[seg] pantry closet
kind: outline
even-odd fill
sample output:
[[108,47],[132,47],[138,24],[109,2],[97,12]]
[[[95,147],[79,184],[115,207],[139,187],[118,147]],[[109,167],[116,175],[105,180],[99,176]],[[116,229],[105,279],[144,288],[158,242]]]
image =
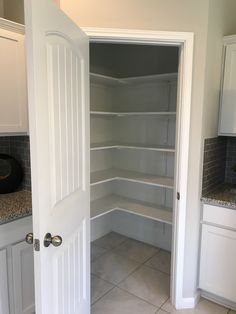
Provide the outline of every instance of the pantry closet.
[[127,236],[162,248],[170,251],[171,247],[173,212],[173,200],[176,148],[175,143],[176,133],[177,77],[179,57],[179,48],[168,46],[125,44],[97,43],[90,43],[90,134],[91,144],[90,148],[91,168],[91,237],[92,241],[112,231],[120,233]]

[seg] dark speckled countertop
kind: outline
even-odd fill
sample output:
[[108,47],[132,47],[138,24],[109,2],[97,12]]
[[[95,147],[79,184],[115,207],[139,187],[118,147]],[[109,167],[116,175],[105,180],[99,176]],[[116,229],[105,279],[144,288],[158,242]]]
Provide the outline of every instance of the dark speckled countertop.
[[203,203],[213,205],[225,207],[233,209],[236,209],[236,185],[232,185],[226,184],[217,188],[217,189],[203,197],[201,199]]
[[16,192],[7,194],[0,194],[0,224],[2,224],[10,222],[14,220],[18,219],[31,215],[32,211],[32,208],[31,193],[27,191],[20,191]]

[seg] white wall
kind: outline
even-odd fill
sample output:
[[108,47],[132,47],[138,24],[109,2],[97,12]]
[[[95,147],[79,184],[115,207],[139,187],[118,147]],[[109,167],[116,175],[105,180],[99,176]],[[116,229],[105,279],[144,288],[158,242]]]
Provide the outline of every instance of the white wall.
[[176,1],[170,0],[122,0],[118,1],[114,0],[102,0],[98,1],[88,0],[61,0],[61,7],[78,25],[83,26],[140,29],[160,30],[187,31],[194,32],[195,38],[192,102],[191,123],[190,146],[189,179],[187,224],[186,245],[185,264],[188,266],[185,271],[184,291],[186,297],[192,297],[195,293],[197,285],[197,265],[199,233],[201,176],[202,134],[202,117],[204,98],[204,87],[205,67],[207,48],[208,10],[209,0],[180,0]]

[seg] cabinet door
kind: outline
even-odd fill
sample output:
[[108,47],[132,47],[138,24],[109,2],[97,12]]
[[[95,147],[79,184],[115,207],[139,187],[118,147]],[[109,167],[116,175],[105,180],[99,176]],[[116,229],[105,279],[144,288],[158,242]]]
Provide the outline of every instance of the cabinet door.
[[34,305],[34,274],[33,251],[33,246],[30,245],[24,242],[19,243],[12,246],[12,252],[13,274],[13,282],[14,304],[15,314],[31,314],[35,312]]
[[24,35],[0,29],[0,34],[0,133],[24,133],[28,132],[27,102],[26,76],[25,65]]
[[236,136],[236,43],[234,44],[230,44],[226,46],[225,59],[224,73],[223,86],[221,101],[221,108],[219,120],[219,135],[232,135]]
[[0,314],[9,314],[9,302],[8,287],[7,268],[7,258],[6,249],[0,251]]
[[204,290],[234,302],[236,302],[236,232],[208,225],[203,225],[202,228],[201,256],[200,257],[200,279],[199,284],[200,288]]

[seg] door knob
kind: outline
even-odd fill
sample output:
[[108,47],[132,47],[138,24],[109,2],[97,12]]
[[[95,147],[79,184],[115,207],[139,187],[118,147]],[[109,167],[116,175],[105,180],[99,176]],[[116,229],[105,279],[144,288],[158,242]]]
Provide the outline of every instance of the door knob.
[[28,233],[25,238],[25,241],[29,244],[33,244],[33,239],[34,241],[33,234],[34,233]]
[[47,247],[51,244],[56,247],[60,246],[62,243],[62,239],[61,237],[57,235],[53,237],[52,237],[51,233],[47,233],[45,236],[44,241],[44,246]]

